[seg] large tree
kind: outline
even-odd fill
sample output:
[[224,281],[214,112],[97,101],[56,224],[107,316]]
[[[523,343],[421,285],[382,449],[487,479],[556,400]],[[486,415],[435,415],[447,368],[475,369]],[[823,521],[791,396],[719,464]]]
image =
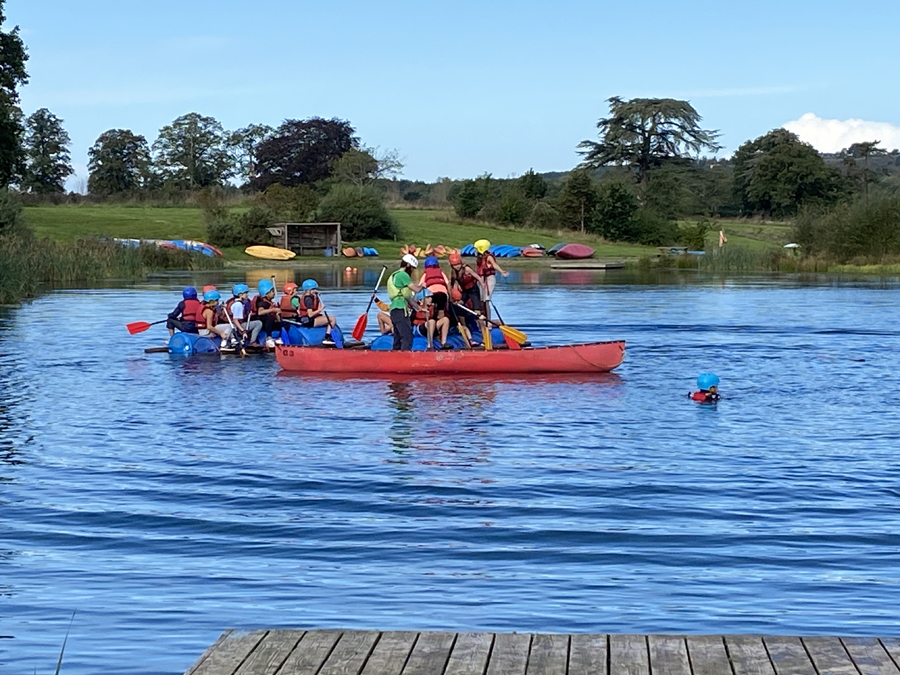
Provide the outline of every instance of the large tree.
[[155,167],[164,183],[188,190],[223,184],[234,173],[234,159],[229,151],[228,138],[222,126],[215,118],[190,113],[178,118],[160,130],[159,136],[152,146]]
[[149,175],[150,155],[146,139],[142,136],[125,129],[112,129],[103,133],[89,150],[89,168],[88,193],[99,195],[109,195],[124,192],[139,190],[145,187]]
[[27,191],[40,194],[61,193],[65,191],[65,179],[73,173],[69,149],[70,137],[63,127],[61,119],[45,108],[41,108],[27,118],[25,125],[26,131],[24,142],[26,164],[21,186]]
[[847,182],[837,170],[827,166],[822,158],[812,146],[802,142],[792,132],[779,128],[740,146],[733,156],[735,196],[742,206],[745,215],[759,214],[767,218],[773,216],[781,217],[794,215],[804,204],[828,205],[833,204],[847,194]]
[[229,133],[228,144],[234,160],[235,176],[244,184],[248,183],[257,173],[257,151],[260,144],[273,136],[274,130],[267,125],[253,124]]
[[[25,63],[28,58],[24,44],[19,35],[19,30],[17,26],[8,32],[0,31],[0,187],[7,187],[19,177],[24,167],[24,153],[22,147],[22,139],[24,132],[17,88],[28,81]],[[3,11],[4,0],[0,0],[0,26],[6,20]]]
[[698,155],[704,150],[715,152],[722,148],[716,141],[717,131],[702,129],[699,125],[702,118],[689,102],[672,99],[654,99],[638,98],[627,100],[612,96],[608,101],[611,115],[598,121],[600,141],[584,140],[579,144],[580,152],[584,156],[583,167],[593,169],[609,165],[627,166],[631,168],[636,182],[645,187],[649,181],[651,169],[666,163]]
[[556,206],[562,225],[570,229],[577,229],[584,232],[597,202],[598,193],[588,171],[581,169],[570,173],[558,197]]
[[[877,180],[876,174],[869,169],[869,157],[888,154],[886,150],[878,147],[881,141],[876,140],[872,141],[854,143],[847,149],[843,150],[844,162],[847,167],[848,177],[857,178],[862,182],[865,198],[865,202],[868,206],[869,197],[868,184]],[[861,170],[858,168],[856,160],[860,158],[864,159],[864,165]]]
[[257,149],[257,174],[250,182],[255,189],[262,190],[275,183],[290,186],[315,183],[330,176],[334,162],[352,148],[359,148],[359,143],[349,122],[334,118],[329,120],[316,117],[305,120],[286,120],[269,139],[262,142]]

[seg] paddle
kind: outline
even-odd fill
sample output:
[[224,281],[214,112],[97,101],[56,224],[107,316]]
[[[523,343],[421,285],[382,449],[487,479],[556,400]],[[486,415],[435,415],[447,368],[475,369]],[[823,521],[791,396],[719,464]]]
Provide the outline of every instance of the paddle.
[[464,305],[454,303],[453,306],[463,310],[472,315],[478,317],[482,335],[482,344],[485,350],[489,351],[493,350],[493,344],[489,326],[491,326],[490,322],[482,320],[480,315]]
[[167,322],[167,318],[162,320],[150,323],[144,322],[135,322],[126,324],[126,328],[131,335],[136,334],[148,330],[151,326]]
[[[330,333],[335,346],[338,349],[343,349],[344,347],[343,337],[342,333],[336,323],[331,329]],[[329,325],[331,325],[330,318],[325,310],[323,308],[323,314],[324,314]]]
[[507,337],[513,340],[520,345],[524,344],[528,339],[525,333],[505,324],[505,323],[496,306],[491,299],[490,303],[493,307],[495,312],[496,312],[501,325],[499,327],[505,338]]
[[[223,312],[232,328],[232,337],[237,339],[238,330],[236,326],[231,317],[227,307],[223,307]],[[240,347],[240,352],[242,356],[246,356],[245,340],[245,336],[242,335],[239,341]]]
[[352,332],[352,337],[357,341],[361,341],[367,326],[367,317],[375,298],[382,279],[387,268],[385,265],[382,270],[372,294],[365,313],[359,317]]

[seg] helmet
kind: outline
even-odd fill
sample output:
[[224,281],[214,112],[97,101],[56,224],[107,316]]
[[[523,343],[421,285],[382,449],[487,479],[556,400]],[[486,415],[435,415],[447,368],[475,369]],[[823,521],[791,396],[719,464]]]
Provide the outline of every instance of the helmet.
[[203,292],[203,297],[204,301],[208,302],[220,299],[220,295],[218,291],[214,289]]
[[240,283],[233,286],[232,293],[236,296],[242,293],[249,293],[249,288],[246,284]]
[[290,293],[298,288],[297,284],[292,282],[284,283],[283,289],[283,293],[287,294]]
[[714,386],[718,386],[720,380],[719,380],[718,376],[712,373],[703,373],[697,377],[697,385],[700,390],[707,390]]
[[491,246],[490,240],[482,239],[475,242],[474,245],[475,250],[480,254],[484,254]]
[[458,286],[454,285],[451,291],[451,300],[454,302],[460,302],[462,299],[462,292]]
[[421,301],[427,298],[432,296],[432,292],[428,289],[424,289],[419,291],[416,295],[416,299]]
[[195,287],[190,286],[183,289],[183,299],[197,299],[198,294]]
[[418,261],[416,257],[410,254],[407,254],[402,257],[402,262],[410,266],[414,269],[418,267]]
[[213,291],[217,290],[216,286],[214,285],[207,285],[202,288],[202,292],[205,294],[207,292],[212,290]]
[[265,295],[270,292],[274,290],[274,286],[273,282],[269,279],[261,279],[258,284],[258,291],[260,295]]
[[313,279],[307,279],[302,282],[302,290],[305,292],[313,290],[318,288],[318,283]]
[[462,263],[461,255],[458,253],[451,253],[448,258],[449,263],[452,265],[457,265]]
[[425,258],[424,264],[426,268],[431,267],[440,267],[437,257],[433,256],[429,256]]

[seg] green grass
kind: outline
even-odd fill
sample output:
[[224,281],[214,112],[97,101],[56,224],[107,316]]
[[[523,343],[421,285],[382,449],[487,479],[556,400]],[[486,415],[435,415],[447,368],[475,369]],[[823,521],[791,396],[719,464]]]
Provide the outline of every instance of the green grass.
[[60,241],[71,241],[84,237],[106,237],[160,239],[205,239],[206,229],[199,208],[175,207],[170,208],[109,205],[60,205],[25,207],[25,221],[38,238],[47,237]]

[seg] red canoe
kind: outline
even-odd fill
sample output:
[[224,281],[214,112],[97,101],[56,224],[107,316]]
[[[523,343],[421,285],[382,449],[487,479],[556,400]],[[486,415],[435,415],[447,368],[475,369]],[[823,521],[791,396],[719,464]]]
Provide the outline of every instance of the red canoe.
[[555,252],[556,258],[567,259],[583,259],[592,257],[596,251],[589,246],[575,243],[570,243],[562,247]]
[[625,341],[614,341],[585,344],[531,348],[521,350],[408,352],[361,350],[339,350],[317,347],[284,346],[276,348],[276,358],[280,366],[287,371],[311,373],[398,373],[411,374],[456,373],[474,374],[489,373],[586,373],[609,372],[621,364],[625,349]]

